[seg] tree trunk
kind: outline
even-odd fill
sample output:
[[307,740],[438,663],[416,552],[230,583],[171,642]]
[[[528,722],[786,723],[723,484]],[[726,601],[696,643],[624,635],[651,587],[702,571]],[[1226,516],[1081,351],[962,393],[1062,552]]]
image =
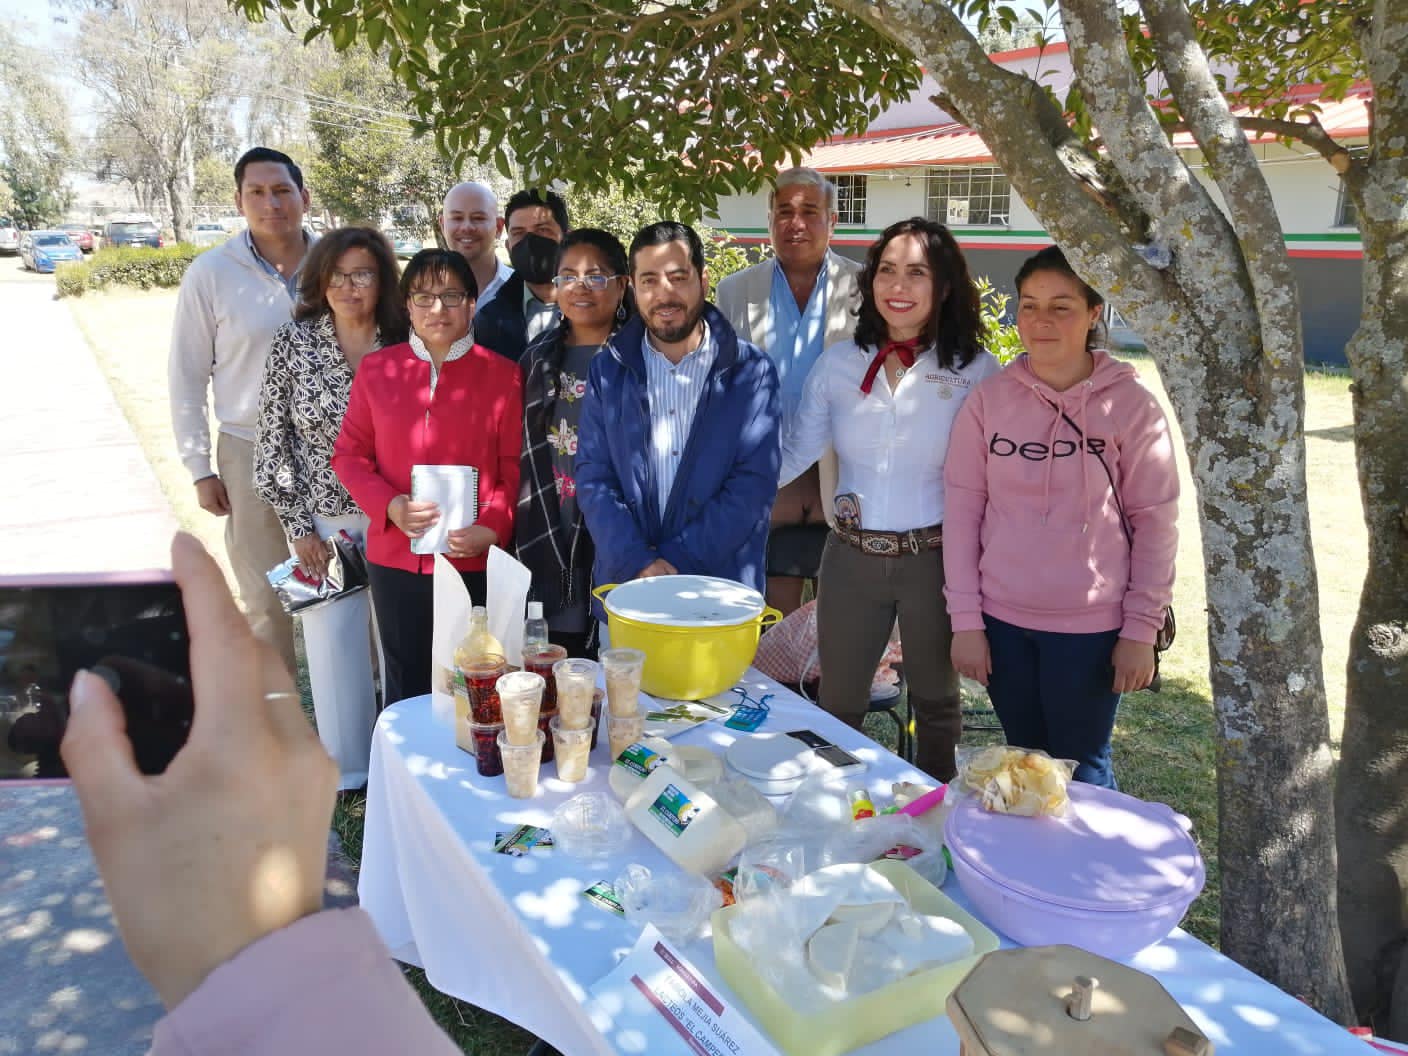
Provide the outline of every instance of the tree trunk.
[[1400,160],[1393,180],[1386,161],[1372,162],[1362,199],[1361,225],[1364,247],[1362,323],[1346,349],[1354,380],[1352,387],[1357,466],[1368,535],[1368,566],[1349,652],[1345,723],[1335,801],[1341,863],[1339,917],[1355,1005],[1360,1018],[1381,1034],[1408,1042],[1408,1007],[1393,1007],[1396,987],[1400,1006],[1408,991],[1404,968],[1408,945],[1408,216],[1375,220],[1375,200],[1393,202],[1388,190],[1395,185],[1401,202],[1408,166]]
[[[1351,1013],[1336,912],[1334,818],[1325,793],[1333,776],[1318,619],[1317,583],[1306,500],[1303,365],[1294,298],[1275,296],[1253,253],[1245,254],[1251,206],[1235,202],[1236,231],[1162,137],[1123,49],[1106,46],[1121,33],[1113,3],[1066,1],[1061,9],[1083,93],[1127,192],[1099,188],[1072,174],[1068,130],[1051,128],[1050,102],[1025,79],[995,66],[949,8],[919,0],[836,0],[866,17],[914,53],[985,142],[1017,191],[1088,281],[1106,292],[1152,350],[1183,430],[1197,488],[1209,611],[1210,674],[1217,716],[1223,952],[1342,1023]],[[1174,263],[1164,271],[1143,264],[1133,246],[1150,234],[1126,225],[1140,213],[1167,236]],[[1195,104],[1226,107],[1217,93]]]
[[190,243],[193,236],[193,201],[195,181],[194,161],[188,137],[182,137],[178,142],[176,156],[171,159],[166,182],[166,188],[175,238],[178,243]]

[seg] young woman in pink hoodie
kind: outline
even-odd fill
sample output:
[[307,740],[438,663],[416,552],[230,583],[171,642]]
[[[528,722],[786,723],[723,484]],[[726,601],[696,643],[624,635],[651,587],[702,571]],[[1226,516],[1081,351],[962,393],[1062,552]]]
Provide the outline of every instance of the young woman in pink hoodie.
[[954,632],[951,653],[956,670],[986,686],[1009,743],[1077,761],[1076,779],[1114,788],[1110,740],[1120,695],[1149,686],[1154,673],[1154,640],[1171,597],[1177,539],[1176,519],[1179,485],[1168,424],[1154,396],[1138,382],[1134,369],[1098,347],[1103,299],[1077,276],[1054,245],[1027,260],[1017,275],[1017,327],[1026,353],[977,388],[963,406],[952,431],[945,468],[945,594]]

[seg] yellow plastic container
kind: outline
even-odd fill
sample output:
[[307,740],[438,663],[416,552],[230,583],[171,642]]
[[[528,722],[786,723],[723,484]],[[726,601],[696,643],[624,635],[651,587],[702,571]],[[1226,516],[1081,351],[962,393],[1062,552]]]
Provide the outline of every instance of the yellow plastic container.
[[762,628],[782,618],[780,612],[766,606],[760,594],[741,583],[705,576],[675,575],[600,586],[592,592],[606,609],[611,646],[640,649],[646,654],[641,689],[654,696],[682,700],[708,698],[735,685],[753,660]]
[[822,1011],[803,1014],[792,1009],[756,970],[750,958],[732,940],[729,923],[740,907],[733,906],[716,911],[712,917],[713,943],[717,968],[732,990],[747,1006],[771,1041],[787,1056],[839,1056],[909,1026],[946,1014],[946,999],[982,956],[999,948],[999,940],[993,932],[902,862],[882,859],[869,867],[888,879],[918,913],[946,916],[962,925],[974,940],[974,954],[956,962],[919,972],[879,990],[830,1005]]

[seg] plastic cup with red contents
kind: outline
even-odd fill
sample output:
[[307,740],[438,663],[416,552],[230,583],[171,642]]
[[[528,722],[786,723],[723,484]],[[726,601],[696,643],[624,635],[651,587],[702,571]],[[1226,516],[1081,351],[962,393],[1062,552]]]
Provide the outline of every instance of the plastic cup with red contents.
[[471,722],[478,724],[501,724],[503,720],[500,700],[497,689],[498,679],[507,672],[506,662],[502,656],[495,654],[487,654],[460,668],[464,676],[468,694]]
[[554,761],[554,742],[550,729],[550,723],[556,716],[556,711],[540,711],[538,727],[545,737],[542,748],[542,762],[546,763]]
[[497,740],[504,729],[503,723],[487,724],[471,723],[469,727],[474,748],[477,771],[481,776],[491,777],[503,775],[504,771],[503,763]]
[[568,654],[565,648],[557,645],[549,644],[528,647],[522,650],[522,669],[539,675],[544,678],[546,684],[541,707],[544,712],[551,712],[557,710],[556,686],[552,668],[559,662],[567,658]]

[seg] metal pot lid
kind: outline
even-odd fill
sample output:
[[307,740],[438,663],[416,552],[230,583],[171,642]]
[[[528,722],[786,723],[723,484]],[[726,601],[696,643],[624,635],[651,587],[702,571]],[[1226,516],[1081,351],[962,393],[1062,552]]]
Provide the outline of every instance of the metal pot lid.
[[739,625],[759,618],[765,607],[763,595],[742,583],[720,578],[696,575],[673,575],[634,580],[615,587],[602,599],[608,614],[642,623],[678,627],[723,627]]
[[1073,781],[1068,787],[1070,805],[1064,817],[1023,817],[987,812],[973,795],[964,795],[946,822],[945,841],[953,855],[997,885],[1038,900],[1067,908],[1099,912],[1145,911],[1197,894],[1206,877],[1202,858],[1189,833],[1190,822],[1164,804],[1146,802],[1118,792]]

